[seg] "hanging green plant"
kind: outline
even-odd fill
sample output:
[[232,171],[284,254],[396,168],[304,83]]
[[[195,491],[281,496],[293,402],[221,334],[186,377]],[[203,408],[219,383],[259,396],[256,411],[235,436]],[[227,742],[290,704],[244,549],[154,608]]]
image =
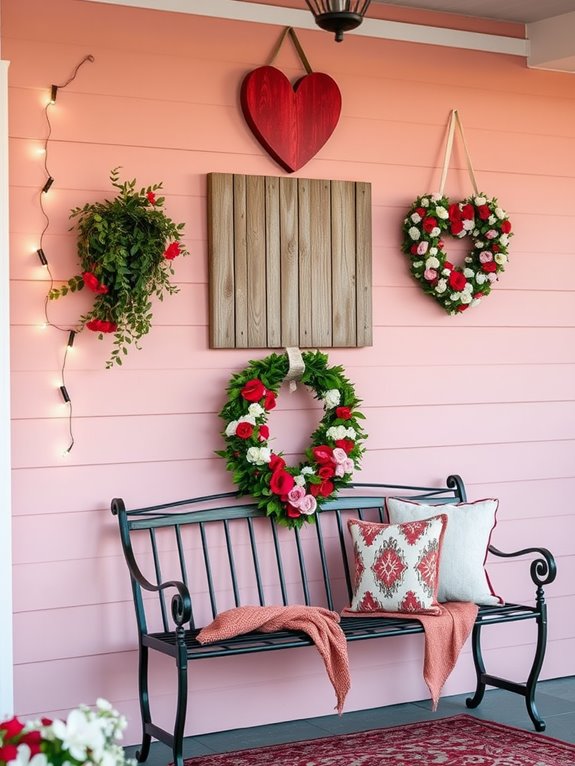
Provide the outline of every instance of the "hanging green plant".
[[181,241],[184,223],[175,224],[163,211],[164,197],[156,195],[162,187],[161,183],[137,190],[135,179],[120,183],[118,167],[110,173],[111,185],[119,191],[114,198],[71,209],[70,218],[76,220],[74,227],[78,232],[78,252],[82,273],[73,277],[60,287],[49,290],[49,299],[57,299],[71,292],[76,292],[86,287],[95,295],[92,309],[79,318],[81,326],[98,333],[101,340],[105,334],[114,334],[114,347],[106,364],[108,368],[121,363],[131,344],[140,349],[139,340],[150,331],[152,318],[152,296],[162,301],[165,294],[175,294],[179,289],[169,281],[174,274],[172,262],[175,257],[189,253]]

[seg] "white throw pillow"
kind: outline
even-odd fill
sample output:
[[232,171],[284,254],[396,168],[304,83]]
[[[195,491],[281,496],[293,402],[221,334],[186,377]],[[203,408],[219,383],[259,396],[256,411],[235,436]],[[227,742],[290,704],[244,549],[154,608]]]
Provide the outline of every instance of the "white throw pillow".
[[496,522],[497,500],[489,499],[471,503],[428,505],[396,498],[387,498],[386,502],[390,523],[396,524],[425,519],[434,514],[447,514],[448,521],[444,537],[439,574],[438,601],[467,601],[482,605],[491,605],[503,603],[503,599],[494,593],[484,566],[491,534]]

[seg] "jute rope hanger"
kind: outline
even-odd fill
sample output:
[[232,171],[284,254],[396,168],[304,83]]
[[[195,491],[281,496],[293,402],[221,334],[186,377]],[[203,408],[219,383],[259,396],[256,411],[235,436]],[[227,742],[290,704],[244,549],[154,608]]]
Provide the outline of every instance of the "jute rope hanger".
[[308,74],[311,74],[313,71],[300,43],[295,31],[292,27],[286,27],[281,34],[273,50],[267,65],[272,66],[287,36],[289,36],[294,46],[300,60]]
[[300,348],[298,347],[286,347],[285,351],[287,355],[289,363],[289,368],[283,382],[289,382],[289,389],[292,394],[296,389],[296,381],[300,380],[305,370],[305,365]]
[[457,109],[452,109],[448,129],[445,154],[442,172],[439,189],[439,194],[443,196],[452,153],[456,126],[457,128],[464,148],[469,176],[474,191],[476,195],[479,193],[475,175],[463,129],[462,123]]

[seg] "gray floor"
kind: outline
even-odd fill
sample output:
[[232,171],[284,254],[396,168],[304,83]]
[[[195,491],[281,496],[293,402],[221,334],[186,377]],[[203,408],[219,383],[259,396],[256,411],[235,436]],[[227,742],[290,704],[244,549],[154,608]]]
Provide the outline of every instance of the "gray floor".
[[[243,729],[226,731],[189,738],[185,742],[184,753],[185,757],[210,754],[300,740],[304,740],[444,717],[464,713],[525,729],[534,732],[522,698],[501,690],[492,690],[487,692],[481,706],[474,710],[468,710],[465,705],[466,695],[442,697],[436,713],[431,712],[430,703],[426,701],[391,706],[370,710],[344,713],[342,717],[335,715]],[[540,713],[547,723],[545,735],[575,744],[575,676],[541,682],[538,686],[536,701]],[[154,741],[146,766],[166,766],[172,761],[170,749]],[[127,748],[128,754],[133,757],[136,748]]]

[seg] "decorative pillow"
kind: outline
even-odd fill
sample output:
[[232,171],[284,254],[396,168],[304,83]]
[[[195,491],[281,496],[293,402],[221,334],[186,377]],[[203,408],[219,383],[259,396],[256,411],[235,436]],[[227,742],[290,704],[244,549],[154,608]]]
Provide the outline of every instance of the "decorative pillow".
[[396,498],[387,498],[386,502],[390,523],[403,523],[427,518],[431,513],[441,513],[447,515],[448,521],[440,564],[438,598],[439,602],[454,601],[470,601],[482,606],[503,603],[503,599],[494,593],[484,566],[491,534],[496,522],[497,500],[490,499],[469,503],[433,505],[427,505]]
[[354,546],[355,574],[354,591],[350,611],[371,612],[375,611],[437,614],[442,610],[437,601],[438,574],[440,553],[447,516],[442,514],[427,519],[401,524],[382,524],[350,519],[348,523]]

